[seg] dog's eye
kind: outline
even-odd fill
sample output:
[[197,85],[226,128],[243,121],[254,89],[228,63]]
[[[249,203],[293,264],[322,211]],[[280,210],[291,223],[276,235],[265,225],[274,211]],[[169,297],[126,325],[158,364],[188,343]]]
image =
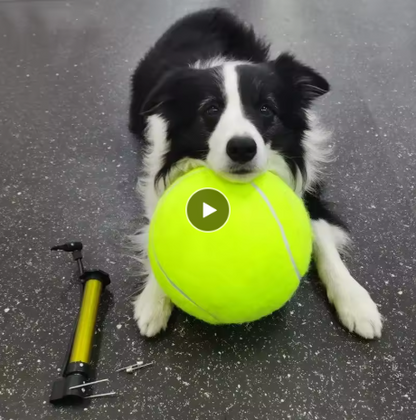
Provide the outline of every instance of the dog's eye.
[[273,116],[273,112],[271,108],[268,105],[264,104],[260,107],[260,112],[262,116],[266,117],[270,117]]
[[216,105],[209,105],[204,111],[205,114],[209,116],[213,116],[217,115],[220,111],[219,107]]

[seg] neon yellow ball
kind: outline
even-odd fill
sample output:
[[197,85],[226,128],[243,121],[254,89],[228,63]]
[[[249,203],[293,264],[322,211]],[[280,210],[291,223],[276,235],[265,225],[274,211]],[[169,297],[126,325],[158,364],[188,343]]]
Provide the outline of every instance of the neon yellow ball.
[[[191,315],[212,324],[238,324],[257,320],[279,309],[291,298],[309,267],[312,250],[312,233],[310,219],[301,199],[278,177],[270,172],[263,174],[250,183],[240,184],[227,181],[205,168],[197,168],[180,178],[170,186],[160,199],[150,225],[148,251],[152,269],[159,284],[175,305]],[[227,197],[230,207],[228,220],[219,230],[208,232],[199,231],[189,221],[186,213],[188,200],[197,191],[204,188],[216,189]]]

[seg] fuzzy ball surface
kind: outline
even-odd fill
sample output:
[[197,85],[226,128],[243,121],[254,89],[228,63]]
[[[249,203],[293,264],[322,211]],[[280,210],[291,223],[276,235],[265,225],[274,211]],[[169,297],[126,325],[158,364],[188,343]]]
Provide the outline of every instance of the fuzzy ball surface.
[[[312,232],[310,219],[302,201],[279,177],[269,171],[248,183],[233,183],[218,176],[207,168],[197,168],[176,180],[166,191],[159,201],[150,225],[148,251],[152,269],[161,287],[177,306],[186,312],[211,324],[237,324],[254,321],[268,315],[282,307],[293,295],[309,267],[312,251]],[[226,197],[226,205],[221,197]]]

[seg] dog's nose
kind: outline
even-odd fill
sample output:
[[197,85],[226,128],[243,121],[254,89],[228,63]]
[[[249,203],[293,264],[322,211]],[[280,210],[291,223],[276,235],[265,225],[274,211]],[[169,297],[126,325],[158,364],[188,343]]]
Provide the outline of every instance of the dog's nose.
[[253,159],[256,154],[257,146],[255,142],[252,138],[248,137],[235,137],[228,141],[226,148],[226,151],[229,157],[235,162],[240,163],[244,163],[248,162]]

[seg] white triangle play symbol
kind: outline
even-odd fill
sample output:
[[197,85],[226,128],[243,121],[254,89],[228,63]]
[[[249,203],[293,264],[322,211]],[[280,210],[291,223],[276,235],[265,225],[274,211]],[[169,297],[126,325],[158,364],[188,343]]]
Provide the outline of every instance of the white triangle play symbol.
[[212,214],[218,210],[209,205],[204,202],[203,203],[203,218],[204,218]]

